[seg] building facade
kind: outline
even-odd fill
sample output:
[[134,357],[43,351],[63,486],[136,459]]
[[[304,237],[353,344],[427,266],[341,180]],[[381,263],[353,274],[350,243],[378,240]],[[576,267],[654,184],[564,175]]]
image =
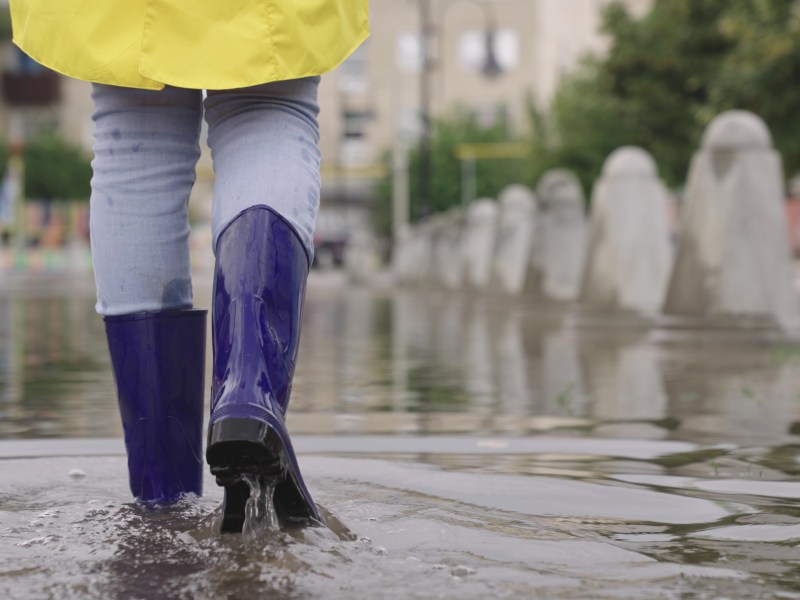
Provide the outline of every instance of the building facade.
[[[424,44],[421,40],[427,37],[430,115],[442,115],[459,105],[490,121],[500,113],[514,126],[523,127],[528,96],[544,107],[550,102],[562,74],[572,71],[586,53],[602,53],[609,43],[600,30],[602,11],[612,0],[371,0],[371,37],[342,67],[323,78],[320,100],[326,198],[359,197],[370,190],[365,182],[379,175],[381,154],[399,143],[410,145],[419,137]],[[648,10],[653,0],[626,0],[630,12],[639,17]],[[421,35],[421,6],[429,5],[428,36]]]
[[[501,116],[512,126],[524,128],[527,97],[533,98],[540,106],[547,106],[562,74],[572,71],[584,54],[603,52],[609,43],[599,30],[602,11],[612,0],[371,0],[371,38],[338,69],[324,76],[320,89],[320,121],[323,161],[323,209],[318,226],[323,237],[340,239],[365,220],[365,209],[374,197],[374,184],[384,173],[381,156],[399,145],[408,149],[420,138],[423,72],[427,72],[429,114],[433,117],[446,114],[458,105],[489,121]],[[55,128],[70,140],[91,149],[92,136],[90,85],[38,69],[8,42],[2,45],[3,92],[0,104],[0,128],[9,138],[26,137],[40,128]],[[213,178],[207,150],[198,166],[199,179],[193,203],[202,215],[207,215]],[[624,0],[636,17],[645,13],[654,0]],[[422,35],[422,9],[427,7],[429,26]]]

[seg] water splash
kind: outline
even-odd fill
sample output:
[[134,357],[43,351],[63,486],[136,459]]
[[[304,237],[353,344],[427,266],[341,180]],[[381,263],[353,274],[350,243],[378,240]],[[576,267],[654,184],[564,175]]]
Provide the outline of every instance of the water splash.
[[246,474],[243,478],[250,490],[250,495],[245,506],[245,518],[242,531],[243,536],[253,539],[269,532],[276,532],[280,530],[280,526],[273,499],[277,479],[261,477]]

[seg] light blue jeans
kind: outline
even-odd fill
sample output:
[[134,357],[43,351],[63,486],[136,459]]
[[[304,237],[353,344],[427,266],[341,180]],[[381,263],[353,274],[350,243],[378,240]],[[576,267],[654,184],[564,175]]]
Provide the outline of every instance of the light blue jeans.
[[190,308],[193,302],[189,258],[188,200],[195,180],[195,166],[200,154],[199,137],[204,111],[215,174],[212,220],[213,241],[240,212],[256,204],[269,206],[293,225],[309,255],[313,256],[313,234],[320,196],[320,164],[317,93],[318,76],[228,91],[211,91],[203,102],[201,91],[167,87],[160,92],[93,84],[95,136],[90,217],[91,244],[97,290],[97,311],[103,315]]

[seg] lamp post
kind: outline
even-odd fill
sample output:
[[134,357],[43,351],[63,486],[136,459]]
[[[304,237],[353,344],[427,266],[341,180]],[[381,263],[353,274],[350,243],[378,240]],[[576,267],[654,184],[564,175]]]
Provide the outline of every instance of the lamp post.
[[433,70],[433,65],[430,54],[431,39],[433,35],[431,17],[431,0],[418,0],[420,20],[420,49],[421,59],[420,74],[420,112],[421,130],[419,146],[419,187],[420,201],[417,218],[424,218],[430,215],[432,211],[430,193],[430,187],[432,175],[432,159],[431,146],[432,142],[431,105],[431,77]]
[[[419,146],[419,207],[416,215],[417,219],[428,217],[433,211],[431,195],[431,185],[433,177],[432,150],[432,73],[441,66],[441,58],[444,54],[440,47],[439,64],[435,64],[431,57],[431,48],[436,29],[431,16],[432,0],[416,0],[419,12],[420,63],[419,96],[420,121],[421,127]],[[501,75],[503,71],[495,53],[496,25],[496,18],[494,7],[486,0],[443,0],[444,4],[440,18],[443,23],[445,11],[455,2],[470,2],[478,5],[484,10],[485,30],[485,49],[484,62],[480,70],[481,74],[488,79],[493,79]]]

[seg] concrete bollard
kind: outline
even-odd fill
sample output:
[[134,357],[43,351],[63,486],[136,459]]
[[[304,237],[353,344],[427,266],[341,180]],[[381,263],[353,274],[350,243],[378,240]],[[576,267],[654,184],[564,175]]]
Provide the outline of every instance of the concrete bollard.
[[470,288],[482,290],[487,288],[490,283],[494,253],[497,236],[498,208],[496,202],[490,199],[484,198],[472,203],[467,210],[466,227],[462,241],[461,251],[464,262],[466,282]]
[[452,208],[442,216],[440,229],[434,241],[434,259],[437,283],[448,290],[457,290],[462,288],[464,280],[464,262],[461,250],[462,238],[464,231],[465,216],[462,208]]
[[345,270],[351,283],[364,284],[370,282],[377,272],[379,267],[379,260],[374,239],[371,233],[365,229],[357,229],[351,234],[344,252],[344,260]]
[[612,153],[606,161],[602,173],[593,190],[590,242],[586,268],[583,279],[581,300],[586,306],[604,311],[633,311],[641,313],[656,313],[662,308],[673,263],[673,255],[670,227],[668,220],[669,200],[668,191],[658,176],[656,164],[650,154],[638,147],[623,147]]
[[586,254],[588,231],[586,220],[584,195],[578,179],[569,171],[557,169],[545,173],[537,187],[536,194],[539,200],[538,230],[535,235],[532,264],[536,274],[532,280],[542,293],[553,300],[568,301],[578,299]]
[[498,289],[508,294],[519,294],[525,289],[530,267],[537,208],[535,194],[525,185],[512,185],[505,188],[499,195],[498,235],[493,264],[493,280]]
[[698,317],[765,317],[784,330],[798,328],[798,304],[793,287],[793,268],[786,218],[782,165],[780,157],[773,148],[770,132],[761,118],[749,112],[736,110],[721,114],[709,126],[704,135],[701,148],[694,156],[690,169],[687,191],[681,215],[681,239],[665,305],[665,313]]

